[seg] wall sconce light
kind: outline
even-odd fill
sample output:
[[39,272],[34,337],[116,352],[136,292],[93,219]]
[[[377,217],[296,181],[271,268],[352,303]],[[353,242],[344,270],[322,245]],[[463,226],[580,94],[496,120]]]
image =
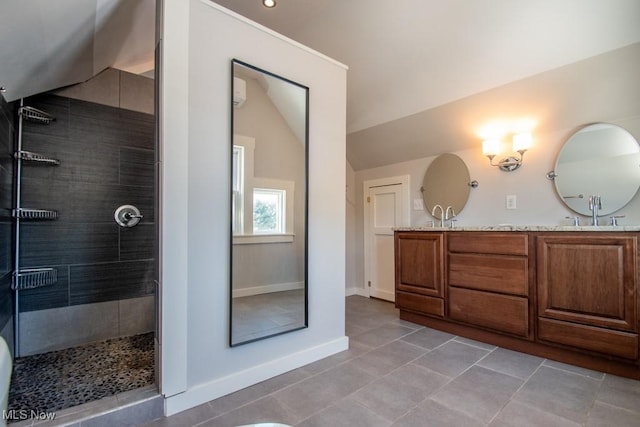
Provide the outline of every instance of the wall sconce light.
[[524,153],[530,148],[532,141],[532,135],[528,132],[519,133],[513,134],[512,145],[513,152],[519,153],[519,157],[510,156],[501,160],[497,164],[493,164],[493,160],[496,155],[500,154],[502,142],[500,139],[487,139],[483,141],[482,146],[483,154],[489,158],[491,165],[499,167],[501,171],[510,172],[516,170],[522,165]]
[[273,8],[277,5],[276,0],[263,0],[262,2],[265,7],[269,8]]

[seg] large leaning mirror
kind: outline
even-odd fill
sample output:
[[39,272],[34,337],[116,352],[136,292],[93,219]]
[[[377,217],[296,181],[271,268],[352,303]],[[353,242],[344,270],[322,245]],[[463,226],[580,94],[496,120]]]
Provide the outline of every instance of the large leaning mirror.
[[640,186],[640,147],[637,141],[627,130],[615,125],[603,123],[596,123],[581,128],[568,139],[561,149],[556,162],[555,170],[547,176],[554,179],[558,196],[571,210],[583,215],[592,215],[589,206],[589,196],[595,195],[600,197],[602,207],[599,211],[599,215],[608,215],[622,208],[633,199]]
[[437,218],[441,219],[443,212],[439,210],[434,211],[435,205],[440,205],[445,212],[450,207],[449,219],[459,214],[466,204],[469,195],[470,189],[474,184],[470,183],[470,177],[468,169],[463,160],[455,154],[445,153],[435,158],[429,166],[425,174],[421,191],[422,191],[425,208]]
[[232,100],[231,196],[230,345],[235,346],[307,327],[307,257],[308,125],[308,88],[297,83],[238,60],[232,60]]

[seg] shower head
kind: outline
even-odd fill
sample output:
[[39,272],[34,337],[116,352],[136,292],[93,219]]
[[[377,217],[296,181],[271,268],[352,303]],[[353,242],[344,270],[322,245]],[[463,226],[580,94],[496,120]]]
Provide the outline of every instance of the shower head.
[[24,106],[19,108],[18,113],[26,120],[43,124],[49,124],[56,119],[45,112],[30,106]]

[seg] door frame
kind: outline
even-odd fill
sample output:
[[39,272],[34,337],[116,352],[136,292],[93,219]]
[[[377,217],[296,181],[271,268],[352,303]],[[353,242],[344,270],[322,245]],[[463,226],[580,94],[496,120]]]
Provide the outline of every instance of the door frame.
[[370,297],[370,290],[367,284],[371,277],[371,263],[370,254],[371,244],[370,237],[368,232],[370,224],[370,211],[368,199],[371,187],[372,188],[401,184],[401,215],[400,222],[402,223],[395,226],[410,226],[410,175],[404,175],[363,181],[363,199],[364,211],[363,248],[364,270],[361,296]]

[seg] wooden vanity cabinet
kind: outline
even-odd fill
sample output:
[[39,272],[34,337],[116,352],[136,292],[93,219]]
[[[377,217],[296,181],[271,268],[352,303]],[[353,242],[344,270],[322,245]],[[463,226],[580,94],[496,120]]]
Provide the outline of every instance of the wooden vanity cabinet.
[[637,262],[637,239],[635,235],[616,233],[564,234],[537,235],[537,319],[538,337],[540,341],[560,344],[633,360],[638,359],[638,333],[637,310],[638,277]]
[[444,317],[444,234],[440,232],[395,232],[395,267],[396,289],[396,307],[402,310],[440,317]]
[[527,233],[503,233],[462,232],[448,234],[448,260],[447,264],[448,280],[448,317],[453,320],[528,339],[533,339],[533,330],[530,323],[529,292],[529,241]]
[[631,378],[640,379],[639,335],[640,329],[638,277],[639,273],[638,232],[468,231],[456,230],[433,232],[396,232],[396,303],[402,319],[510,349]]

